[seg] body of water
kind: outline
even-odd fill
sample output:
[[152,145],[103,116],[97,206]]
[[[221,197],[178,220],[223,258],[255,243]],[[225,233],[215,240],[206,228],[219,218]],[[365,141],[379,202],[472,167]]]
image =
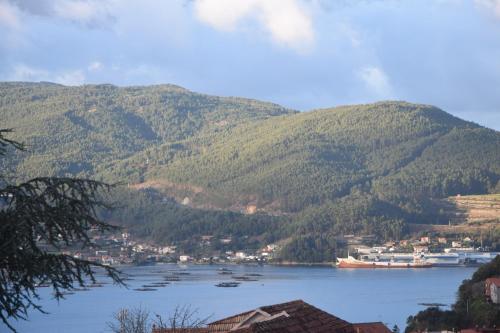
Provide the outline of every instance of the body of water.
[[[475,268],[391,269],[337,269],[330,267],[309,267],[192,265],[184,266],[165,264],[153,266],[123,268],[124,272],[130,275],[127,288],[105,283],[100,287],[91,288],[87,291],[78,291],[59,302],[52,300],[50,288],[39,288],[42,299],[40,303],[49,314],[30,311],[29,320],[13,323],[19,332],[66,333],[109,332],[106,323],[112,320],[112,315],[121,308],[143,307],[166,318],[177,305],[189,305],[198,309],[200,317],[211,316],[211,321],[261,306],[301,299],[315,306],[350,322],[361,322],[382,321],[391,329],[395,323],[404,330],[406,318],[425,308],[418,303],[441,303],[449,305],[454,302],[457,289],[463,279],[470,278]],[[247,274],[258,281],[245,281],[237,288],[218,288],[213,285],[223,281],[232,281],[230,275],[220,275],[218,270],[223,267],[232,270],[234,275],[243,276]],[[153,291],[139,291],[133,290],[153,283],[179,278],[166,286]],[[4,326],[0,326],[0,331],[7,331]],[[103,276],[100,281],[107,282]]]

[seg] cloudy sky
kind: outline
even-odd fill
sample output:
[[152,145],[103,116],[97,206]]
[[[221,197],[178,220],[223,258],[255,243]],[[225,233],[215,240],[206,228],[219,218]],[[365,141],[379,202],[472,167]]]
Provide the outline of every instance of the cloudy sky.
[[0,0],[0,81],[51,81],[69,85],[96,83],[111,83],[122,86],[173,83],[195,91],[220,95],[241,96],[271,101],[300,110],[392,99],[436,105],[460,117],[500,130],[500,0]]

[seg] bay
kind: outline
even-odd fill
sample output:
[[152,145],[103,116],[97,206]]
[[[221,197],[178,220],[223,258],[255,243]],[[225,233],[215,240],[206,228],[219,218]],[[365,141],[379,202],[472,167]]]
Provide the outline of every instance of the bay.
[[[13,324],[19,332],[73,332],[77,333],[98,332],[109,332],[106,323],[112,320],[112,314],[122,308],[141,307],[166,318],[177,305],[188,305],[197,310],[200,317],[210,316],[211,321],[266,305],[300,299],[350,322],[364,322],[381,321],[391,328],[396,324],[403,330],[408,316],[426,308],[418,303],[441,303],[449,305],[454,302],[457,290],[462,280],[471,277],[476,268],[384,269],[337,269],[330,267],[299,267],[235,265],[198,265],[180,266],[173,263],[153,266],[121,268],[131,277],[127,288],[113,285],[104,276],[98,276],[103,285],[86,291],[78,291],[59,302],[52,299],[50,288],[40,288],[41,304],[49,314],[30,311],[28,321],[18,321]],[[226,281],[232,281],[231,275],[219,275],[221,267],[231,270],[237,276],[247,276],[258,281],[244,281],[237,288],[216,288],[215,284]],[[166,280],[180,279],[154,291],[138,291],[134,289]],[[0,331],[6,331],[5,327],[0,326]]]

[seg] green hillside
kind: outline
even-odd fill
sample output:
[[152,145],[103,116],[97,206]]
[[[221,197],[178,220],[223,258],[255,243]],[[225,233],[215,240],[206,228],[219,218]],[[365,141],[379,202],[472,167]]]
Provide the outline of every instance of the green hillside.
[[206,149],[196,154],[180,158],[147,174],[147,179],[167,179],[174,183],[188,183],[225,196],[230,206],[236,199],[245,204],[252,204],[266,211],[278,210],[292,213],[299,212],[312,205],[317,205],[349,195],[353,190],[374,194],[381,199],[395,202],[424,196],[433,197],[442,197],[459,193],[486,193],[495,190],[500,176],[500,134],[456,118],[434,107],[396,102],[383,102],[378,104],[334,108],[272,118],[258,124],[250,123],[234,128],[230,134],[222,134]]
[[127,226],[144,236],[153,235],[157,241],[183,241],[201,234],[232,235],[237,225],[248,234],[237,236],[257,242],[293,237],[299,233],[305,238],[290,244],[310,244],[313,239],[322,239],[321,251],[325,254],[324,244],[334,247],[329,236],[350,233],[369,233],[384,238],[397,238],[405,232],[407,223],[447,223],[449,216],[441,212],[434,199],[454,195],[500,193],[500,133],[457,118],[435,107],[401,102],[383,102],[365,105],[348,106],[297,113],[274,104],[239,98],[225,98],[198,94],[173,85],[121,88],[109,85],[68,87],[47,83],[0,83],[0,112],[3,128],[15,128],[14,138],[28,143],[28,152],[16,153],[2,164],[20,179],[41,175],[70,175],[90,177],[129,184],[129,189],[121,189],[120,200],[126,208],[107,217]]
[[27,146],[29,154],[19,154],[12,164],[18,177],[31,177],[39,174],[93,176],[100,172],[112,168],[112,164],[148,148],[168,142],[175,148],[177,142],[198,135],[225,131],[237,125],[250,121],[256,121],[277,115],[294,113],[289,110],[274,104],[239,98],[225,98],[194,93],[178,86],[166,85],[120,88],[110,85],[87,85],[79,87],[69,87],[48,83],[0,83],[0,113],[2,120],[2,128],[11,128],[15,130],[13,138],[24,142]]

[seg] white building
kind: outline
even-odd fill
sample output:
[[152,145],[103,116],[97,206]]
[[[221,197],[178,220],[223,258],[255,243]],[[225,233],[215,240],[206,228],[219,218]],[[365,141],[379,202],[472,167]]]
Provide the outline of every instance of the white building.
[[179,257],[179,261],[182,262],[187,262],[191,260],[191,257],[187,255],[182,255]]
[[239,251],[235,253],[235,257],[239,259],[245,259],[247,257],[246,253],[242,251]]
[[159,247],[158,249],[158,253],[163,254],[174,254],[176,251],[176,246],[166,246],[162,247]]

